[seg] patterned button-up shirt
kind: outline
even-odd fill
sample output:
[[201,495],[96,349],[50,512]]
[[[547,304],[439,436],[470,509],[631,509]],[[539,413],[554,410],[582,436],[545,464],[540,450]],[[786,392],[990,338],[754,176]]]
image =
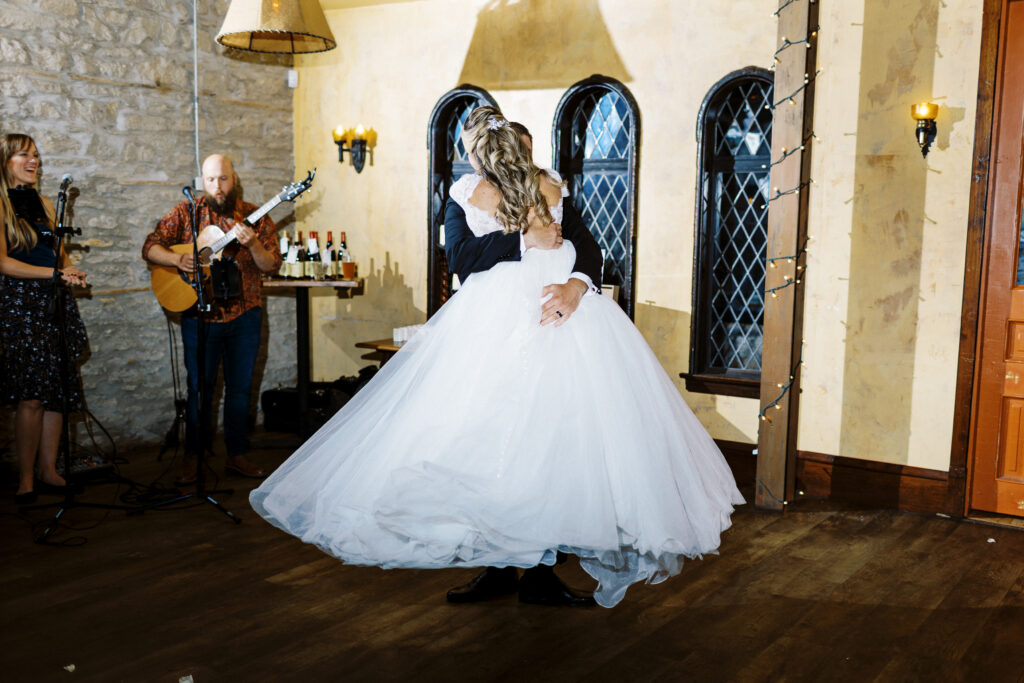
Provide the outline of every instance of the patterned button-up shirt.
[[[222,255],[233,259],[238,263],[241,279],[242,293],[240,297],[226,301],[213,301],[208,321],[215,322],[229,322],[251,309],[261,305],[261,280],[262,274],[248,249],[235,240],[221,251]],[[142,249],[142,255],[145,259],[150,249],[156,243],[168,248],[177,244],[192,243],[190,225],[190,205],[184,200],[160,220],[155,230],[148,235]],[[274,265],[270,272],[276,272],[283,261],[275,234],[276,226],[266,214],[252,227],[259,241],[274,258]],[[215,224],[226,232],[234,225],[229,218],[213,212],[205,196],[197,200],[199,226],[197,232],[201,233],[208,225]],[[234,222],[240,222],[259,207],[247,202],[238,202],[234,215]]]

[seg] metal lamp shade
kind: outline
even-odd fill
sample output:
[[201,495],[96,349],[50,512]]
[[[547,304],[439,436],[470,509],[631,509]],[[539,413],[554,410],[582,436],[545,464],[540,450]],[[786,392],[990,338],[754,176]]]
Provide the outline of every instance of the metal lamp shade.
[[216,40],[227,47],[257,52],[272,53],[309,53],[327,51],[336,47],[336,42],[318,0],[232,0]]

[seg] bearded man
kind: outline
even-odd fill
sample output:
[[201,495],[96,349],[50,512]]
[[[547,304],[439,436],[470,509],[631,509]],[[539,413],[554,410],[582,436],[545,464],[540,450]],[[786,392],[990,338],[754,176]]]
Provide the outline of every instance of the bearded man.
[[[185,455],[177,484],[186,485],[196,481],[196,458],[203,447],[208,453],[212,440],[210,419],[213,388],[222,362],[224,375],[224,434],[227,457],[225,470],[229,473],[256,478],[266,477],[265,472],[245,458],[249,448],[248,432],[252,380],[261,337],[261,275],[278,271],[282,258],[275,236],[276,225],[265,215],[251,227],[243,220],[259,207],[240,200],[240,184],[231,161],[223,155],[215,154],[208,157],[202,164],[203,194],[196,202],[197,234],[213,224],[226,233],[233,229],[236,239],[221,251],[217,269],[226,285],[216,287],[219,294],[210,301],[210,311],[200,316],[195,307],[183,313],[181,323],[188,387]],[[193,252],[177,253],[169,247],[192,242],[190,203],[184,200],[163,217],[143,245],[142,257],[151,263],[178,268],[182,273],[192,274]],[[200,324],[206,324],[203,405],[199,406],[199,376],[198,357]],[[203,421],[204,444],[198,444],[200,414]]]

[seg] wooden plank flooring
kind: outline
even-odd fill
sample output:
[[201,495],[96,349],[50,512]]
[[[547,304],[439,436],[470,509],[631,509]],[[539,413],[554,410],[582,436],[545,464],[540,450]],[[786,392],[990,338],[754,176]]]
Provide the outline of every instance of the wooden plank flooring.
[[[0,681],[175,682],[189,673],[197,683],[220,681],[838,681],[1024,681],[1024,531],[893,511],[837,509],[816,501],[799,501],[783,514],[740,508],[718,554],[686,564],[681,575],[655,586],[634,586],[616,609],[575,610],[527,606],[509,598],[482,605],[452,606],[444,602],[444,592],[474,575],[471,570],[393,571],[346,566],[267,525],[246,504],[252,479],[221,478],[237,491],[221,501],[245,521],[237,527],[210,505],[131,516],[85,509],[69,510],[51,546],[32,543],[32,523],[52,518],[52,510],[17,515],[10,481],[0,498],[0,530],[5,551],[0,573]],[[148,452],[133,454],[121,474],[136,481],[151,481],[167,467]],[[115,483],[90,484],[81,500],[111,503],[119,493]],[[589,586],[589,578],[572,562],[558,570],[572,585]],[[253,458],[272,468],[287,455],[282,450],[261,450]]]

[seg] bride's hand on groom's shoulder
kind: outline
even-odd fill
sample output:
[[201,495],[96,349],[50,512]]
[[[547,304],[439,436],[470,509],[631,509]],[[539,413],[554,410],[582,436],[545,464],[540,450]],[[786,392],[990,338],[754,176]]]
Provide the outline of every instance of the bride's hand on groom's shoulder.
[[562,246],[561,225],[553,222],[545,226],[539,223],[532,225],[523,235],[524,242],[526,249],[535,248],[543,250],[547,250],[556,249]]

